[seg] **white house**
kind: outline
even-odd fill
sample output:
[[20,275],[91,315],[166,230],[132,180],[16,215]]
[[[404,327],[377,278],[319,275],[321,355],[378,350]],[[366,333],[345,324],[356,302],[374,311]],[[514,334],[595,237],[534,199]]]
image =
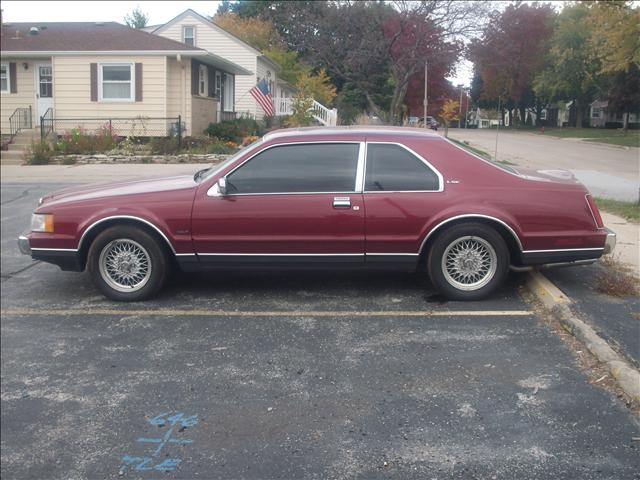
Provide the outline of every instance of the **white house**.
[[216,91],[221,90],[223,101],[221,106],[223,119],[230,112],[236,112],[240,115],[245,114],[260,119],[264,116],[264,112],[249,92],[262,78],[267,80],[272,97],[290,97],[295,90],[279,77],[280,69],[279,65],[271,60],[253,47],[214,23],[209,19],[188,8],[166,24],[148,28],[151,33],[184,43],[190,46],[203,49],[234,63],[253,73],[236,78],[235,89],[232,80],[225,76],[204,79],[208,82],[214,82]]
[[596,100],[590,104],[590,126],[595,127],[605,127],[607,123],[612,124],[618,124],[622,127],[625,122],[632,123],[636,123],[640,122],[640,112],[628,112],[628,117],[626,112],[612,112],[608,107],[608,101],[604,100]]

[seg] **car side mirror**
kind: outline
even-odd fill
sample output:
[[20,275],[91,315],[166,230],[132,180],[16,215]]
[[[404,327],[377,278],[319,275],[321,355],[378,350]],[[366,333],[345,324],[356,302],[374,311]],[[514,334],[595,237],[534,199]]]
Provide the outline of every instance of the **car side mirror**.
[[218,193],[221,195],[226,195],[227,193],[227,184],[226,177],[222,177],[218,179],[217,183]]

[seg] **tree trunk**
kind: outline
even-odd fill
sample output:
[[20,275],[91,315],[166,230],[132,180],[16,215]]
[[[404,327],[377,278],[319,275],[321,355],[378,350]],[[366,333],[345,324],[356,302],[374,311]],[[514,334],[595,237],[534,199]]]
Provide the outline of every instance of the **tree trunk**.
[[408,86],[408,82],[404,82],[401,84],[396,82],[396,84],[390,105],[389,122],[393,125],[401,125],[401,109]]
[[527,116],[526,108],[523,106],[521,106],[520,109],[520,126],[525,126],[526,124],[526,114]]
[[540,103],[536,103],[536,127],[540,127],[542,124],[541,115],[542,111],[542,107]]
[[511,108],[508,110],[509,124],[510,129],[513,125],[513,110]]
[[387,119],[385,114],[379,106],[374,102],[372,98],[368,92],[365,92],[365,96],[370,109],[377,116],[382,119],[386,121]]
[[582,103],[576,100],[575,104],[576,108],[576,128],[581,128],[582,126],[583,113],[582,108]]
[[628,127],[629,121],[629,112],[626,112],[624,115],[623,130],[626,135]]

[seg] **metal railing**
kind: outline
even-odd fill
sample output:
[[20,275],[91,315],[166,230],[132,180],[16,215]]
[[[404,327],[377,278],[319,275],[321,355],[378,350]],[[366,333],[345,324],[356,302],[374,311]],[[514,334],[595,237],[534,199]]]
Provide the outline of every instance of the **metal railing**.
[[31,106],[27,107],[19,107],[13,112],[9,118],[10,132],[10,141],[23,129],[30,129],[33,127],[32,120],[32,107]]
[[[333,126],[337,125],[337,110],[328,108],[313,99],[312,100],[312,104],[309,110],[310,115],[325,126]],[[290,97],[274,97],[275,116],[280,116],[293,115],[293,103],[294,99]]]
[[75,130],[81,130],[90,134],[107,134],[114,137],[176,137],[180,147],[182,142],[182,137],[186,128],[181,116],[173,117],[147,117],[143,116],[129,117],[54,117],[53,112],[50,108],[41,118],[41,137],[43,141],[48,134],[52,132],[57,135],[64,135],[69,134]]
[[220,121],[231,121],[236,120],[237,116],[236,112],[227,112],[224,111],[220,112]]
[[40,118],[40,124],[41,142],[44,142],[49,133],[53,132],[53,110],[50,106]]

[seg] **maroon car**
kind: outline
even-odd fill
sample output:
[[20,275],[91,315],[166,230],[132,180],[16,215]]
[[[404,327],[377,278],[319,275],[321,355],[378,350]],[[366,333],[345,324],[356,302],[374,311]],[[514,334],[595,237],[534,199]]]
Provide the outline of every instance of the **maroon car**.
[[65,270],[82,271],[87,268],[97,287],[110,299],[130,301],[150,298],[161,289],[174,264],[185,272],[217,269],[303,267],[425,269],[436,287],[449,298],[466,300],[484,298],[501,284],[510,268],[553,263],[586,263],[614,250],[615,234],[605,228],[591,195],[568,171],[529,171],[497,165],[471,154],[438,135],[421,129],[382,128],[319,128],[271,132],[220,165],[186,176],[125,181],[111,184],[68,188],[43,197],[32,218],[31,232],[19,239],[20,250],[38,260],[53,263]]

